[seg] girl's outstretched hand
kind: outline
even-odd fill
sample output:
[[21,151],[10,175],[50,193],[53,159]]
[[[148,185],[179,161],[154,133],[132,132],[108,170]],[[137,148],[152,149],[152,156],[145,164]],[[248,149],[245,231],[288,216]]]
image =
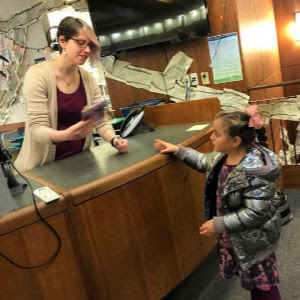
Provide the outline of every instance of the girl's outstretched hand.
[[169,153],[174,153],[178,151],[179,150],[179,146],[169,143],[168,143],[164,141],[159,139],[155,139],[154,143],[154,147],[158,149],[160,149],[160,153],[164,154]]
[[213,219],[210,220],[202,224],[199,228],[199,234],[205,236],[211,236],[215,234],[214,221]]

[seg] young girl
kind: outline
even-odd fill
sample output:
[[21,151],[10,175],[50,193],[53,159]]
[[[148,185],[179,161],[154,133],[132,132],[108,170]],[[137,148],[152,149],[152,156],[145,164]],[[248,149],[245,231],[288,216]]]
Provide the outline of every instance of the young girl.
[[245,112],[239,111],[223,111],[218,114],[213,123],[213,131],[211,139],[215,151],[208,153],[200,153],[192,149],[168,143],[159,139],[155,140],[154,146],[159,149],[161,153],[172,153],[192,168],[207,174],[207,179],[205,191],[205,214],[207,221],[199,227],[199,234],[205,236],[218,234],[218,253],[220,262],[219,269],[220,275],[224,278],[230,278],[234,275],[238,275],[244,288],[251,291],[251,299],[268,299],[277,300],[281,298],[277,285],[279,281],[277,265],[274,251],[280,235],[280,219],[277,208],[279,204],[278,197],[274,197],[275,188],[274,184],[280,173],[280,166],[275,154],[266,148],[266,141],[265,130],[261,125],[260,117],[257,111],[257,106],[249,106]]

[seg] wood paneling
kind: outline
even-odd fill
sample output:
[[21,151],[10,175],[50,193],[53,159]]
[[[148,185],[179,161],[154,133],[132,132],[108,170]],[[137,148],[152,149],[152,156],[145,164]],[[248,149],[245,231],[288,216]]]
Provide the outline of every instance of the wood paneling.
[[293,165],[289,166],[283,166],[282,169],[282,174],[283,184],[284,188],[289,189],[295,189],[299,190],[300,184],[300,166],[298,165]]
[[[280,72],[280,65],[279,54],[277,44],[275,23],[272,0],[257,0],[253,1],[241,0],[236,0],[237,6],[242,51],[243,59],[245,66],[245,74],[247,78],[248,86],[251,87],[265,84],[265,82],[271,83],[280,82],[281,81]],[[269,95],[269,91],[256,91],[251,93],[251,99],[265,99]],[[282,94],[282,90],[278,89],[272,92],[279,98]]]
[[[236,0],[237,6],[242,51],[246,77],[248,82],[248,87],[261,86],[281,82],[282,80],[280,62],[277,41],[275,20],[273,4],[272,0],[256,0],[252,1],[242,0]],[[250,92],[251,101],[282,97],[283,95],[283,87],[277,87],[257,90]],[[270,148],[274,151],[278,151],[280,147],[279,122],[275,121],[272,122],[274,137],[273,135],[274,145],[274,149],[269,126],[267,126],[268,141]]]
[[[151,172],[109,192],[83,203],[75,208],[77,212],[76,222],[81,225],[82,230],[77,231],[77,237],[81,242],[81,250],[86,258],[85,263],[89,272],[92,295],[93,299],[116,299],[121,300],[160,299],[192,272],[195,267],[205,258],[215,245],[215,238],[203,238],[198,235],[198,227],[204,222],[203,201],[203,193],[205,176],[191,169],[178,160],[173,160]],[[207,151],[211,150],[212,146],[210,142],[199,147],[198,150]]]
[[204,175],[196,172],[192,170],[188,167],[182,164],[182,162],[177,161],[157,171],[157,176],[162,186],[160,192],[168,211],[174,244],[177,254],[180,268],[181,280],[191,273],[195,265],[198,265],[207,255],[207,248],[212,249],[206,238],[200,237],[198,233],[198,228],[203,222],[203,192],[198,183],[205,180]]
[[145,114],[143,119],[145,123],[150,124],[155,127],[159,126],[163,126],[179,124],[184,124],[196,122],[208,121],[212,121],[215,117],[216,113],[220,111],[220,104],[218,98],[213,98],[209,99],[205,99],[172,104],[147,107],[145,109]]
[[[294,37],[290,34],[289,30],[291,25],[295,22],[295,12],[300,12],[300,2],[297,0],[273,0],[274,4],[274,8],[276,20],[276,24],[278,37],[278,44],[280,56],[282,72],[282,77],[284,81],[294,80],[300,78],[300,45],[296,43]],[[295,85],[291,85],[284,88],[285,96],[300,95],[300,85],[299,84]]]
[[148,296],[149,299],[159,299],[174,287],[182,278],[180,273],[178,257],[172,233],[172,228],[168,214],[168,208],[163,197],[161,197],[160,190],[164,186],[156,176],[157,171],[140,178],[123,188],[126,197],[128,213],[131,227],[139,254],[137,258],[143,270],[143,277],[146,283]]
[[[281,97],[284,95],[283,91],[283,87],[276,87],[272,88],[264,89],[264,98],[261,99],[268,99]],[[262,85],[267,85],[275,83],[278,83],[282,81],[282,79],[281,72],[280,67],[277,71],[273,73],[262,82]]]
[[[285,81],[293,80],[296,79],[300,79],[300,61],[300,52],[297,63],[299,63],[292,66],[282,68],[282,75]],[[300,95],[300,84],[292,84],[294,85],[289,85],[284,87],[284,92],[285,96],[289,96]],[[300,44],[299,47],[300,49]]]
[[[30,270],[20,269],[10,264],[2,258],[0,262],[1,266],[0,278],[1,284],[0,295],[0,299],[13,299],[17,300],[22,299],[26,300],[37,299],[58,299],[56,300],[74,299],[83,300],[88,298],[84,287],[80,270],[70,238],[64,214],[59,214],[48,218],[49,223],[56,229],[62,240],[62,246],[61,251],[56,259],[48,265],[42,268]],[[49,259],[56,249],[57,242],[52,232],[41,222],[36,223],[28,226],[0,237],[0,251],[22,265],[34,265],[43,263]]]
[[89,271],[89,282],[93,295],[93,299],[147,299],[145,292],[146,288],[143,280],[141,266],[137,260],[138,255],[133,237],[133,233],[129,225],[128,214],[126,206],[125,195],[121,187],[120,188],[86,203],[78,208],[83,235],[80,238],[82,242],[82,250],[86,259],[86,267]]
[[[277,33],[278,37],[278,44],[280,56],[281,64],[282,79],[285,81],[300,79],[300,45],[296,43],[293,36],[291,35],[289,30],[291,25],[295,22],[295,12],[300,12],[300,2],[297,0],[273,0],[274,4],[274,8],[276,20]],[[290,142],[294,143],[296,138],[297,132],[296,128],[297,126],[297,122],[287,121],[286,123],[286,127],[289,133]],[[300,84],[292,84],[284,87],[284,95],[289,96],[300,95]]]
[[[282,68],[290,67],[291,66],[300,65],[299,56],[300,58],[300,46],[298,45],[289,31],[291,25],[295,22],[294,12],[300,12],[300,4],[299,0],[273,0],[274,4],[274,9],[275,13],[277,30],[278,36],[278,43],[280,55],[281,64]],[[287,80],[286,77],[282,79]],[[295,77],[290,79],[296,79]]]
[[[208,12],[211,31],[211,35],[216,35],[228,32],[236,32],[239,26],[238,21],[236,7],[236,1],[223,1],[207,0]],[[224,6],[226,3],[226,7]]]
[[[37,214],[33,205],[31,205],[14,211],[3,216],[0,220],[0,235],[3,235],[21,228],[29,224],[32,224],[40,220]],[[37,203],[38,209],[41,215],[45,218],[64,211],[66,208],[63,195],[60,199],[51,204],[51,206],[43,202]]]

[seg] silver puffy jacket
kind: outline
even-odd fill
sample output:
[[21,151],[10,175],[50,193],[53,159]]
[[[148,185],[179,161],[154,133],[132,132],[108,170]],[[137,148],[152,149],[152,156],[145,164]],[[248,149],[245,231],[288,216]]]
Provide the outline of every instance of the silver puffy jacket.
[[[275,154],[262,146],[255,144],[251,150],[229,175],[226,181],[223,194],[223,223],[227,234],[230,239],[233,250],[242,269],[245,270],[256,264],[259,260],[258,253],[263,250],[273,249],[280,236],[280,216],[277,208],[280,203],[279,198],[274,195],[275,190],[274,183],[280,174],[281,167]],[[207,180],[205,190],[205,216],[208,220],[212,218],[216,215],[216,194],[219,171],[226,158],[226,154],[218,152],[200,153],[192,149],[181,147],[176,155],[185,163],[191,167],[201,172],[206,172]]]

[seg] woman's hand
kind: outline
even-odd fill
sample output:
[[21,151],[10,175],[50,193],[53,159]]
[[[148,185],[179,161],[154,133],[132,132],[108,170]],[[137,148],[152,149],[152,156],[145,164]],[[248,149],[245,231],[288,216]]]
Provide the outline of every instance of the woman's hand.
[[199,234],[203,236],[213,236],[215,234],[214,221],[213,219],[212,219],[208,221],[203,224],[199,227]]
[[91,134],[92,134],[93,130],[95,126],[95,122],[91,119],[84,121],[80,121],[66,129],[65,132],[66,140],[72,141],[73,140],[79,140],[85,138]]
[[159,139],[155,139],[154,144],[153,146],[158,149],[160,149],[160,153],[164,154],[169,153],[174,153],[178,151],[179,150],[179,146],[169,143],[168,143],[164,141]]
[[120,153],[124,153],[128,152],[129,144],[127,139],[117,138],[115,138],[113,143],[116,148]]

